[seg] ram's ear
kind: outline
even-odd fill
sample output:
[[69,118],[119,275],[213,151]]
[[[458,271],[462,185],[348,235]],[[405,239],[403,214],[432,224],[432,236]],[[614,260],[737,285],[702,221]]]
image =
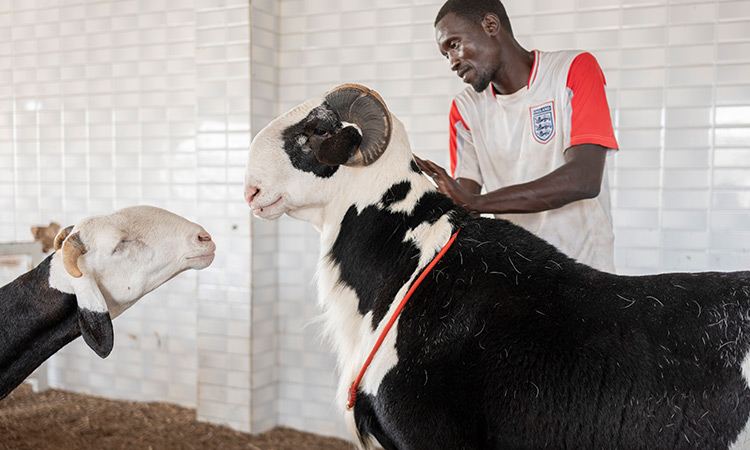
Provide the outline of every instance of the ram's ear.
[[114,341],[113,327],[104,297],[95,281],[88,274],[77,278],[72,278],[71,283],[78,302],[78,320],[83,338],[87,345],[102,358],[106,358],[113,349]]
[[337,114],[341,122],[355,124],[361,131],[362,140],[358,148],[344,164],[351,167],[363,167],[374,163],[386,150],[389,144],[393,127],[392,118],[383,100],[378,93],[362,85],[350,84],[345,84],[335,88],[327,93],[325,99],[332,111]]
[[346,163],[358,149],[362,141],[362,136],[355,126],[346,126],[320,143],[318,147],[315,151],[316,159],[320,162],[329,166],[338,166]]

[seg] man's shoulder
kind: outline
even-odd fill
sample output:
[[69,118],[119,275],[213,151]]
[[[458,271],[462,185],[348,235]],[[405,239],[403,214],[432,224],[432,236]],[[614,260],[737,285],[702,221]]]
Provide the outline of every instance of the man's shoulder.
[[560,50],[556,51],[540,51],[539,53],[541,62],[548,67],[555,68],[567,69],[578,56],[583,55],[589,55],[591,54],[584,50]]

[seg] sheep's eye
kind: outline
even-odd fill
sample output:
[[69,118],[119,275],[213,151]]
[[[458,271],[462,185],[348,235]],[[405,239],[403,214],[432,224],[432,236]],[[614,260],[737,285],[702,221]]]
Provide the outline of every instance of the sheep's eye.
[[117,245],[113,250],[112,253],[114,254],[118,252],[120,252],[125,249],[126,246],[131,242],[133,242],[131,240],[123,239]]
[[316,136],[324,136],[330,133],[326,130],[320,128],[316,128],[313,130],[313,134]]

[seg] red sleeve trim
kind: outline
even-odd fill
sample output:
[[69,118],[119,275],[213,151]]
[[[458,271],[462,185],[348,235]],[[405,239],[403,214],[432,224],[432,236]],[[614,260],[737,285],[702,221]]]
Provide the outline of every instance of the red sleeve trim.
[[614,133],[605,91],[606,81],[601,69],[594,56],[589,53],[582,53],[575,58],[570,67],[567,80],[567,87],[572,91],[570,145],[595,144],[614,149],[619,149]]
[[451,176],[455,178],[455,173],[458,161],[457,125],[460,122],[468,131],[469,129],[458,110],[455,100],[452,103],[449,116],[449,139],[450,161]]

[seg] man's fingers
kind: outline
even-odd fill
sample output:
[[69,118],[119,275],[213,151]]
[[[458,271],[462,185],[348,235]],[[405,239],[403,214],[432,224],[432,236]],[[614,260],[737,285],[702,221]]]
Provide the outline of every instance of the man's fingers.
[[420,158],[413,154],[413,156],[416,162],[420,169],[424,170],[422,171],[426,171],[428,170],[426,162]]
[[420,168],[421,169],[425,172],[429,174],[433,172],[431,163],[432,162],[419,159],[417,159],[417,163]]
[[413,155],[418,166],[426,173],[431,176],[442,175],[446,173],[444,169],[430,160],[423,160],[415,155]]

